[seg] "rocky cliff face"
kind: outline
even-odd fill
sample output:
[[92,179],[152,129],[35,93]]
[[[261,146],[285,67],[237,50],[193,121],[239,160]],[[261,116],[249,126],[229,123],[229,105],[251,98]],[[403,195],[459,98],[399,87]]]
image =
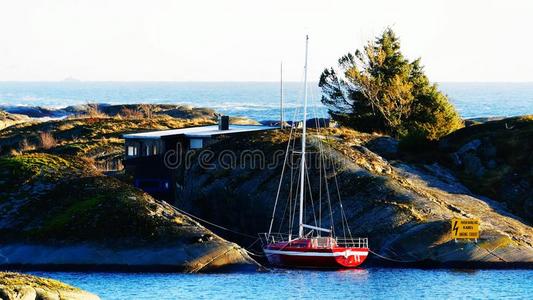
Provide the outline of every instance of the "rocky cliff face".
[[457,131],[442,139],[439,144],[439,150],[445,154],[444,163],[457,173],[463,183],[477,193],[485,195],[499,201],[515,214],[524,218],[529,224],[533,224],[533,116],[524,116],[487,122],[467,127]]
[[220,270],[225,268],[254,269],[258,266],[242,248],[219,237],[165,203],[157,201],[148,195],[114,178],[102,176],[87,160],[74,157],[40,153],[0,157],[0,265],[15,267],[73,267],[83,269],[144,269],[157,270],[164,269],[189,272]]
[[[397,263],[428,263],[434,265],[508,266],[533,264],[533,229],[521,218],[513,214],[501,203],[473,193],[458,180],[449,169],[437,163],[406,164],[400,161],[389,161],[373,152],[365,146],[378,137],[347,130],[332,129],[328,131],[329,139],[324,138],[325,132],[312,139],[315,149],[324,148],[324,158],[333,162],[337,167],[337,178],[343,205],[352,235],[369,237],[371,249]],[[202,159],[203,168],[197,162],[187,172],[178,205],[225,226],[251,234],[267,231],[282,168],[254,168],[249,165],[232,169],[225,168],[215,156],[211,159]],[[215,154],[229,148],[240,157],[243,152],[258,149],[267,153],[267,157],[279,150],[284,150],[287,133],[270,132],[229,139],[210,148]],[[451,219],[455,217],[478,218],[481,222],[481,238],[476,242],[456,242],[451,239]],[[315,214],[312,209],[311,196],[307,201],[307,222],[313,224],[316,215],[320,173],[315,172],[310,175],[309,184],[313,189],[312,197],[315,201]],[[327,206],[323,203],[321,213],[324,219],[322,226],[335,226],[338,234],[342,235],[341,212],[337,204],[332,210],[334,225],[326,220],[329,213]],[[283,184],[281,201],[287,199],[290,184]],[[284,203],[277,213],[277,220],[284,216]],[[290,182],[290,172],[285,174],[285,183]],[[333,182],[329,187],[333,191],[335,187]],[[275,226],[275,230],[287,228]]]
[[122,158],[123,152],[122,133],[149,130],[160,130],[213,123],[207,119],[178,119],[165,116],[155,116],[149,119],[99,117],[95,118],[75,118],[37,123],[20,124],[0,131],[0,181],[0,266],[72,267],[84,269],[99,268],[173,270],[191,272],[218,270],[229,268],[254,269],[258,266],[242,248],[219,237],[165,203],[156,200],[150,196],[115,178],[104,176],[96,166]]
[[7,272],[0,272],[0,299],[9,300],[32,300],[45,299],[92,300],[100,299],[98,296],[55,280],[17,273]]

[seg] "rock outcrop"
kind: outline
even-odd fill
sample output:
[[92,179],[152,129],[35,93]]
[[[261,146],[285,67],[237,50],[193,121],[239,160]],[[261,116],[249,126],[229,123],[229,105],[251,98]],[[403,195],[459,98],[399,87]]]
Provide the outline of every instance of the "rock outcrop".
[[64,110],[37,106],[2,106],[0,109],[12,114],[22,115],[31,118],[58,118],[66,116],[68,114]]
[[[364,146],[373,136],[343,129],[331,129],[327,140],[324,132],[312,139],[315,150],[325,149],[321,157],[337,166],[336,175],[346,218],[352,235],[369,237],[371,250],[398,264],[422,264],[452,266],[533,266],[533,229],[521,218],[513,214],[501,203],[473,193],[456,178],[453,172],[438,163],[425,163],[410,164],[399,161],[391,162]],[[197,162],[184,176],[183,188],[178,205],[208,219],[233,229],[251,234],[267,231],[281,172],[280,164],[274,163],[276,151],[285,149],[287,133],[269,132],[229,139],[208,149],[218,154],[225,149],[232,150],[238,159],[246,151],[260,150],[267,154],[266,168],[251,167],[250,162],[236,161],[237,168],[226,169],[215,156],[207,161],[203,157],[202,166]],[[453,217],[478,218],[481,223],[481,238],[476,242],[455,242],[451,237],[451,221]],[[309,185],[313,187],[313,194],[308,197],[306,217],[308,223],[315,224],[314,216],[318,218],[319,178],[318,171],[309,175]],[[335,200],[332,212],[334,223],[328,222],[330,213],[326,204],[322,203],[322,227],[335,226],[339,235],[343,235],[342,216],[338,204]],[[291,173],[286,172],[277,214],[277,221],[288,214],[285,209]],[[389,143],[379,148],[388,153],[394,153],[394,144]],[[274,230],[286,231],[286,225],[275,224]],[[335,191],[335,181],[329,184],[330,190]],[[313,213],[311,199],[315,201]]]
[[[103,170],[116,170],[121,168],[121,162],[124,154],[122,134],[134,132],[153,130],[164,130],[184,127],[214,124],[212,120],[203,118],[189,119],[178,119],[163,115],[157,115],[150,119],[144,118],[129,118],[107,117],[92,118],[86,117],[47,121],[48,122],[18,124],[0,131],[0,155],[15,152],[25,153],[38,151],[52,154],[84,156],[95,160],[96,165]],[[52,137],[53,145],[43,146],[43,134]]]
[[1,108],[7,112],[13,114],[23,115],[32,118],[60,118],[68,116],[107,116],[112,117],[120,115],[142,115],[146,114],[155,115],[165,115],[170,117],[183,119],[204,118],[211,118],[215,117],[215,110],[208,108],[195,107],[188,105],[156,104],[118,104],[114,105],[98,103],[86,104],[70,106],[63,108],[50,108],[35,106],[36,107],[26,106],[6,106]]
[[114,178],[103,176],[87,160],[74,157],[40,153],[0,157],[0,265],[4,267],[45,267],[88,269],[165,270],[192,272],[200,272],[230,269],[255,270],[258,266],[241,247],[219,237],[188,217],[178,213],[171,205],[156,200],[150,196]]
[[443,138],[439,143],[439,150],[447,156],[443,161],[446,165],[456,172],[463,183],[475,192],[492,198],[503,203],[511,211],[527,220],[529,224],[533,224],[533,116],[525,116],[489,121],[482,124],[474,125],[461,129]]
[[216,115],[214,109],[194,107],[189,105],[156,104],[119,104],[115,105],[105,104],[86,104],[84,105],[69,106],[63,109],[67,114],[86,115],[90,114],[96,110],[102,114],[113,117],[114,116],[137,112],[141,114],[166,115],[175,118],[183,119],[206,118],[212,118]]
[[[104,176],[94,167],[96,162],[123,156],[121,134],[129,132],[208,124],[213,120],[203,118],[190,120],[159,116],[152,119],[93,117],[15,125],[0,131],[0,191],[0,264],[6,266],[65,266],[87,268],[166,269],[193,272],[235,267],[256,268],[256,264],[241,247],[222,238],[249,245],[255,242],[226,232],[217,232],[220,237],[177,211],[169,204],[159,201],[129,185],[127,176],[121,180]],[[321,155],[311,154],[315,159],[331,161],[336,167],[336,176],[351,235],[369,237],[372,250],[392,261],[402,264],[420,263],[450,266],[531,266],[533,262],[533,232],[530,225],[531,167],[531,116],[470,126],[444,138],[435,153],[423,153],[425,160],[404,160],[396,142],[389,138],[338,128],[327,129],[310,138],[312,147],[326,149]],[[269,131],[228,138],[207,148],[216,155],[196,160],[181,178],[177,206],[218,224],[253,236],[268,229],[281,170],[280,155],[286,149],[287,131]],[[478,218],[481,222],[481,237],[477,243],[454,242],[450,236],[450,219],[454,217]],[[333,201],[333,224],[329,223],[327,204],[322,206],[323,226],[335,226],[340,236],[342,215],[337,202]],[[309,185],[313,187],[313,199],[318,199],[319,192],[320,173],[310,173]],[[54,136],[56,144],[45,149],[41,144],[41,131]],[[230,149],[237,161],[220,160],[218,154]],[[307,221],[314,224],[312,206],[308,201]],[[257,162],[254,150],[260,150],[265,156]],[[281,204],[276,220],[281,219],[285,207]],[[290,185],[284,184],[281,191],[286,197]],[[285,183],[289,183],[291,174],[287,171]],[[330,191],[337,187],[330,181]],[[276,224],[275,230],[287,228]]]
[[30,121],[30,119],[26,116],[25,115],[13,114],[0,110],[0,130],[13,125],[16,124]]
[[0,272],[0,299],[9,300],[37,300],[44,299],[87,300],[96,300],[100,299],[98,296],[55,280],[17,273],[7,272]]

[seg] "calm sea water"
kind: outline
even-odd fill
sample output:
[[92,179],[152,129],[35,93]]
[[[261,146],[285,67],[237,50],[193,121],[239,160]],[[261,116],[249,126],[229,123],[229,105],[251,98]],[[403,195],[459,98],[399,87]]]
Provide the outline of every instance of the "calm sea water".
[[[194,106],[211,107],[225,114],[236,116],[247,116],[258,120],[275,119],[279,118],[279,83],[271,82],[0,82],[0,105],[12,106],[17,105],[58,107],[95,102],[119,104],[128,103],[158,103],[189,104]],[[464,118],[496,116],[513,116],[533,113],[533,83],[441,83],[440,87],[449,97]],[[301,105],[302,83],[288,82],[285,85],[285,105],[289,117],[295,108]],[[317,106],[316,116],[325,116],[326,109],[320,104],[320,90],[314,82],[310,89],[311,102]]]
[[264,273],[198,274],[118,273],[77,273],[55,272],[33,272],[37,275],[54,278],[98,294],[103,299],[393,299],[417,299],[421,298],[444,299],[531,299],[533,292],[533,270],[488,270],[468,271],[439,269],[435,270],[370,268],[353,270],[320,272],[316,271],[286,271],[282,270]]

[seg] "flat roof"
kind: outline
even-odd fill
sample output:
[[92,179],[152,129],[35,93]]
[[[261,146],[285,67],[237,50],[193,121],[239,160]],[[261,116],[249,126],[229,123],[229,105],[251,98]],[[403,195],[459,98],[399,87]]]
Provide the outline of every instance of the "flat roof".
[[169,130],[158,131],[154,131],[138,133],[128,134],[123,135],[123,138],[128,139],[158,139],[162,137],[170,136],[175,135],[184,135],[188,137],[192,137],[203,138],[218,135],[239,133],[259,131],[276,129],[280,127],[267,126],[261,125],[229,125],[229,130],[219,130],[217,125],[211,125],[205,126],[193,127]]

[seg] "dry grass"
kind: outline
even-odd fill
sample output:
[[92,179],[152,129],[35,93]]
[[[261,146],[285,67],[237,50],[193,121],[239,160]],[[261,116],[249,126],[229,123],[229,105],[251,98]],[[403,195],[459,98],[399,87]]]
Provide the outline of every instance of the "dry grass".
[[[82,123],[80,122],[68,122],[70,123],[65,123],[57,127],[57,131],[66,131],[75,128],[77,126],[82,125]],[[74,117],[70,117],[69,119],[75,119]]]
[[106,115],[100,111],[97,104],[87,104],[87,117],[92,118],[100,118],[107,117],[107,115]]
[[40,132],[39,134],[39,138],[41,145],[42,148],[47,150],[55,147],[56,145],[57,147],[57,143],[55,139],[51,133],[47,132]]
[[119,116],[121,116],[122,118],[129,119],[142,119],[144,115],[143,114],[141,111],[125,107],[120,111]]
[[152,119],[153,115],[154,109],[153,105],[147,104],[142,104],[139,106],[139,110],[143,113],[144,113],[144,117],[145,117],[148,119]]
[[143,118],[137,119],[130,119],[114,117],[98,118],[89,118],[85,116],[78,118],[69,118],[64,120],[44,122],[27,126],[13,126],[0,132],[0,154],[7,154],[13,149],[22,153],[32,152],[38,149],[52,153],[91,156],[103,153],[108,154],[112,153],[121,154],[123,143],[122,134],[154,130],[164,130],[196,126],[215,124],[210,118],[178,119],[163,115],[154,114],[152,119]]

